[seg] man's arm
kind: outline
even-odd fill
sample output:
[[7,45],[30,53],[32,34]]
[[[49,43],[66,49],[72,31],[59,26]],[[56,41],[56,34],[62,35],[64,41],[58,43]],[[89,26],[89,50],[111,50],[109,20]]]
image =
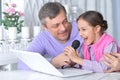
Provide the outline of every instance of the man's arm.
[[52,57],[51,64],[53,65],[57,68],[61,68],[63,66],[70,66],[71,61],[70,60],[68,57],[69,56],[67,56],[63,53],[61,53],[61,54],[53,58]]

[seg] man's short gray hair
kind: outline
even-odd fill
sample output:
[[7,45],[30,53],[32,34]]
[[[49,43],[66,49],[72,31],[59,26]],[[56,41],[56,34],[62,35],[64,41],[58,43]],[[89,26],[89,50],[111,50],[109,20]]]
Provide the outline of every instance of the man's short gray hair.
[[39,14],[39,18],[41,22],[41,24],[45,25],[46,24],[45,19],[47,17],[49,17],[51,19],[55,18],[60,12],[62,9],[65,13],[66,15],[66,11],[63,5],[57,2],[49,2],[45,4],[44,4],[42,8],[40,9]]

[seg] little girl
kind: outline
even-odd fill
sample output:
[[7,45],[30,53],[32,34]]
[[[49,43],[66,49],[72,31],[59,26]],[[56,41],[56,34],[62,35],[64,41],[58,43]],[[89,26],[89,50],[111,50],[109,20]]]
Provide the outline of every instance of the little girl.
[[110,53],[111,52],[119,52],[117,43],[116,42],[112,37],[105,32],[108,27],[107,22],[107,21],[103,19],[103,17],[99,12],[95,11],[88,11],[79,16],[77,20],[79,32],[80,36],[84,39],[83,51],[82,49],[80,54],[79,52],[80,55],[83,55],[79,57],[77,52],[73,48],[69,46],[65,48],[65,51],[64,49],[66,55],[69,56],[70,60],[82,66],[82,69],[94,71],[92,72],[103,72],[109,68],[110,67],[108,67],[103,63],[102,58],[103,60],[103,55],[106,54]]

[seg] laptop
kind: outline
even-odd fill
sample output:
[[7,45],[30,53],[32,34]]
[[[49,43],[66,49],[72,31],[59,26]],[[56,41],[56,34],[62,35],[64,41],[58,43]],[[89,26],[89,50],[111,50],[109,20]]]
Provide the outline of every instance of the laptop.
[[48,74],[61,77],[67,77],[78,76],[92,73],[92,71],[88,71],[80,69],[74,68],[69,68],[61,69],[57,69],[51,64],[41,55],[38,53],[25,51],[19,50],[15,50],[11,49],[13,50],[9,50],[22,61],[28,66],[30,66],[28,67],[35,71],[40,72],[47,74]]

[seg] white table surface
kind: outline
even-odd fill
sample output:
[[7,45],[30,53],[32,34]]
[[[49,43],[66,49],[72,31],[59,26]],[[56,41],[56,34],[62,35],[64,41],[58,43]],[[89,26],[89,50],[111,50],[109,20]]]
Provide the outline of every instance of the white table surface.
[[0,65],[4,65],[8,64],[17,63],[18,62],[18,58],[14,55],[10,53],[8,54],[0,54]]
[[20,70],[17,70],[13,71],[1,71],[0,74],[0,80],[120,80],[120,73],[94,73],[87,75],[85,75],[74,77],[63,78],[54,76],[41,73],[37,72],[28,71]]

